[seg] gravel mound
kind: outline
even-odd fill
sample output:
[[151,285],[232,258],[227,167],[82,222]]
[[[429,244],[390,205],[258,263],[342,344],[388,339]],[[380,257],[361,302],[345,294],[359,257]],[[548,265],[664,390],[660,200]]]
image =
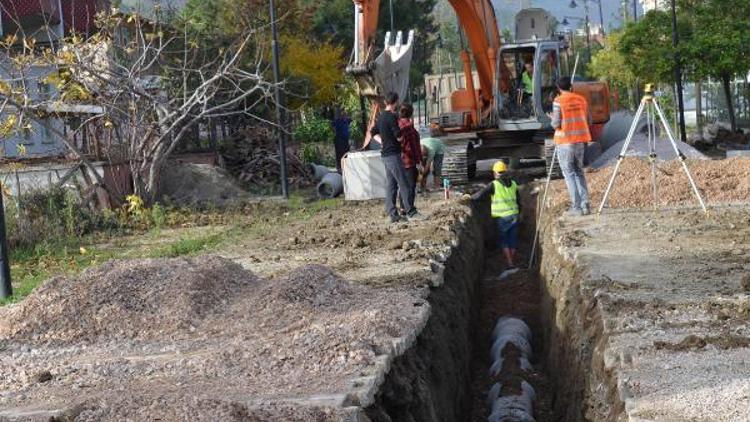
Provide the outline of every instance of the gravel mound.
[[250,197],[249,193],[242,188],[224,169],[208,164],[200,164],[177,162],[169,162],[165,167],[160,182],[160,193],[163,198],[167,198],[177,205],[188,206],[227,206]]
[[[625,140],[618,142],[603,152],[590,166],[595,169],[613,166],[616,162],[625,143]],[[643,134],[636,134],[633,138],[626,152],[626,157],[648,157],[650,150],[647,136]],[[663,139],[657,139],[656,144],[655,152],[657,156],[657,160],[662,162],[676,159],[677,157],[669,140],[665,138]],[[686,143],[677,141],[678,148],[685,157],[689,159],[707,159],[707,157],[699,151]]]
[[[729,204],[747,201],[750,195],[750,158],[739,157],[725,160],[688,160],[688,167],[707,205]],[[624,159],[608,201],[609,206],[641,208],[654,206],[652,189],[651,166],[647,160],[632,157]],[[657,164],[658,206],[698,205],[688,180],[679,161],[674,160]],[[614,168],[610,167],[590,172],[586,176],[593,206],[599,206]],[[569,203],[568,196],[563,180],[555,183],[555,204]]]
[[3,410],[45,407],[64,410],[71,420],[84,421],[156,420],[235,421],[341,421],[337,414],[318,402],[283,405],[289,398],[328,397],[341,401],[353,387],[352,380],[372,373],[382,355],[390,352],[411,332],[426,322],[430,306],[411,288],[376,288],[347,282],[327,267],[309,264],[274,279],[258,278],[231,261],[214,256],[189,259],[111,261],[76,278],[58,278],[49,281],[21,303],[0,309],[0,373],[7,375],[0,378],[0,420],[8,413]]
[[347,282],[342,279],[329,268],[319,265],[310,265],[293,270],[273,284],[273,289],[269,294],[291,302],[305,303],[317,307],[324,307],[342,303],[342,298],[350,297],[354,291]]
[[87,270],[77,278],[59,278],[51,279],[13,309],[0,324],[0,335],[30,340],[72,342],[111,339],[165,339],[180,336],[194,330],[208,315],[220,312],[241,291],[257,283],[256,277],[231,261],[216,257],[203,257],[192,259],[157,259],[110,261],[99,267]]

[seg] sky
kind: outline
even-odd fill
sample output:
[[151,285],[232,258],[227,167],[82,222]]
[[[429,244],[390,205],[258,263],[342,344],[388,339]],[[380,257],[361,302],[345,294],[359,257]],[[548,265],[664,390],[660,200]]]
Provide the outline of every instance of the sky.
[[[574,9],[569,8],[570,0],[492,0],[500,20],[501,27],[506,28],[509,22],[512,22],[513,17],[519,9],[519,4],[523,3],[530,3],[530,7],[536,7],[543,8],[549,11],[561,22],[565,16],[574,16],[583,18],[585,16],[584,7],[584,0],[576,0],[578,7]],[[606,29],[615,26],[620,26],[620,21],[619,6],[622,0],[601,0],[605,24]],[[599,25],[599,10],[595,0],[589,0],[590,18],[593,25]],[[639,16],[643,12],[638,4]]]

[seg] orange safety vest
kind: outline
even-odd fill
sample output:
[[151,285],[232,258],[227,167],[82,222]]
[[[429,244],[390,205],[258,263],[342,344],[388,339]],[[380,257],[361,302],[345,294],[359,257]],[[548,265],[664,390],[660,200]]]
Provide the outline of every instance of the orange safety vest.
[[566,92],[556,97],[555,102],[560,106],[561,120],[561,127],[556,129],[554,140],[556,144],[572,144],[577,143],[590,142],[592,139],[588,123],[589,115],[588,104],[586,98],[581,95],[570,92]]

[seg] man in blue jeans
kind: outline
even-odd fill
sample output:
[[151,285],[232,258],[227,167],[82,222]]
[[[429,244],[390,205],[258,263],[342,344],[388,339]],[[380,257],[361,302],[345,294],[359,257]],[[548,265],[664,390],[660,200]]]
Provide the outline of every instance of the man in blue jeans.
[[[381,157],[385,167],[386,175],[386,186],[385,209],[392,223],[411,220],[419,220],[424,219],[418,212],[414,204],[415,200],[415,191],[409,183],[401,156],[402,151],[400,142],[401,134],[398,122],[398,115],[395,110],[398,102],[398,94],[392,92],[387,94],[385,98],[386,108],[377,118],[376,123],[371,130],[371,136],[379,135],[382,144]],[[406,216],[400,216],[396,207],[396,200],[399,189],[402,193]]]
[[563,77],[558,80],[557,87],[560,94],[553,102],[553,112],[550,116],[552,120],[551,124],[555,131],[555,141],[559,163],[570,196],[571,206],[566,215],[577,216],[590,214],[590,206],[588,189],[584,174],[584,163],[585,145],[592,140],[589,127],[591,116],[586,98],[578,94],[572,92],[572,83],[570,77]]

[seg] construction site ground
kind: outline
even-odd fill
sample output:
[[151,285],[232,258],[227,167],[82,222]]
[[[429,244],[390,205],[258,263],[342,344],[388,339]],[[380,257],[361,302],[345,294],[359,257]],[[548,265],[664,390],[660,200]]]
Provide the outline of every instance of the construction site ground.
[[418,200],[427,222],[388,225],[380,200],[362,203],[299,201],[292,208],[281,203],[251,204],[231,226],[212,226],[163,231],[160,235],[133,236],[124,244],[89,245],[90,252],[120,248],[121,254],[103,254],[108,257],[140,257],[148,249],[162,257],[191,238],[203,246],[190,253],[196,257],[115,260],[66,279],[53,279],[21,302],[0,309],[0,419],[48,420],[50,416],[65,416],[79,420],[218,420],[246,420],[339,420],[343,414],[329,409],[370,404],[394,357],[412,345],[431,311],[425,300],[432,275],[430,259],[450,248],[451,227],[467,210],[454,202],[446,204],[438,194]]
[[[135,260],[113,262],[66,279],[53,279],[22,302],[0,309],[0,420],[48,420],[53,415],[78,420],[344,420],[359,408],[373,404],[397,357],[413,346],[437,308],[429,299],[436,290],[435,264],[458,245],[454,229],[479,214],[435,192],[417,202],[427,221],[392,226],[386,222],[381,201],[350,203],[342,201],[252,204],[230,225],[211,225],[132,237],[116,244],[90,245],[90,250],[116,248]],[[712,208],[708,217],[696,208],[678,168],[669,162],[660,166],[663,200],[658,212],[651,209],[650,167],[628,160],[611,199],[614,206],[599,217],[559,217],[567,205],[563,182],[556,181],[542,226],[540,275],[532,268],[500,280],[503,267],[496,252],[484,254],[484,276],[477,281],[476,300],[462,307],[477,307],[469,400],[475,405],[465,416],[477,421],[485,419],[489,333],[495,318],[510,313],[526,319],[535,334],[532,382],[538,393],[536,420],[647,420],[746,421],[750,400],[750,210],[746,191],[750,160],[705,161],[694,165],[699,187],[710,203],[735,203]],[[595,205],[601,196],[610,169],[588,174]],[[533,232],[527,205],[520,258],[526,262]],[[528,205],[542,192],[524,189]],[[438,338],[436,343],[449,345],[456,338]]]
[[[592,421],[610,418],[622,410],[630,421],[748,421],[750,405],[750,208],[744,207],[715,209],[707,218],[700,210],[644,211],[607,211],[599,218],[565,218],[554,224],[550,242],[557,247],[564,261],[572,265],[576,280],[572,283],[551,277],[547,279],[551,291],[566,283],[583,296],[581,303],[565,310],[563,294],[557,300],[560,320],[568,312],[597,319],[589,323],[596,333],[557,327],[572,345],[585,342],[603,367],[593,369],[588,393],[594,397],[606,388],[592,380],[608,383],[623,409],[603,398],[596,409],[593,403],[584,411]],[[561,270],[550,268],[549,273]]]

